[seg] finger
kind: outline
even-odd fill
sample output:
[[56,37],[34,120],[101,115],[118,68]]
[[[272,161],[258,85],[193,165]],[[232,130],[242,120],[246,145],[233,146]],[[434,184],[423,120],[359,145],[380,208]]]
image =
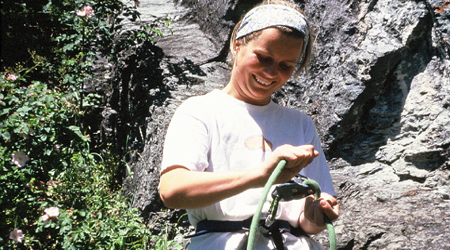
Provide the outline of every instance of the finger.
[[285,145],[281,146],[276,149],[278,153],[279,157],[280,157],[287,160],[288,162],[286,168],[292,168],[301,167],[301,168],[305,167],[310,164],[315,157],[317,157],[318,153],[314,148],[314,146],[310,145],[304,145],[293,147],[295,146],[288,145]]
[[316,151],[312,145],[311,148],[307,149],[305,153],[304,151],[304,156],[302,157],[303,159],[303,164],[302,162],[303,167],[305,167],[309,165],[319,154],[319,152],[317,150]]
[[326,193],[322,193],[321,197],[320,199],[324,201],[324,206],[322,207],[325,215],[331,220],[336,220],[339,216],[339,204],[334,196],[332,196]]
[[337,219],[339,216],[339,205],[331,206],[328,202],[327,205],[324,207],[323,208],[324,213],[329,219],[333,221]]
[[304,152],[303,154],[299,154],[292,157],[289,162],[288,167],[289,168],[297,168],[301,170],[302,169],[307,166],[313,161],[315,157],[312,153],[308,152]]
[[320,227],[325,225],[324,219],[324,215],[322,207],[322,201],[318,201],[320,202],[316,202],[316,206],[314,208],[314,221],[316,225]]
[[314,197],[311,195],[312,196],[308,196],[305,198],[304,213],[305,217],[309,220],[313,222],[314,222],[314,210],[312,206],[312,205],[314,201]]
[[294,161],[292,161],[290,165],[290,169],[300,170],[307,166],[311,162],[313,161],[308,158],[304,157],[300,158],[299,158]]
[[314,157],[317,157],[319,154],[320,153],[316,150],[314,150]]

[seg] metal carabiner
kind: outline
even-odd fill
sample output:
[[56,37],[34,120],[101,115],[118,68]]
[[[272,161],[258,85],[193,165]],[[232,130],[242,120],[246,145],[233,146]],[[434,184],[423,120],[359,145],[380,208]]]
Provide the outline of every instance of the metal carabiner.
[[302,175],[298,174],[290,181],[286,183],[278,185],[274,190],[272,194],[273,201],[272,202],[265,221],[265,226],[270,227],[274,223],[276,214],[278,207],[278,203],[281,201],[290,201],[296,199],[301,199],[309,195],[314,194],[314,189],[309,185],[303,183],[304,180],[309,179]]

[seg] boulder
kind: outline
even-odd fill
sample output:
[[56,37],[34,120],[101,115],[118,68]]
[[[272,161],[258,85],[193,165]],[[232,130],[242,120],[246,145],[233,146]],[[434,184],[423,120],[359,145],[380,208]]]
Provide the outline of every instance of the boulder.
[[[296,79],[292,79],[274,95],[274,100],[282,105],[301,110],[312,117],[318,129],[331,171],[341,208],[340,218],[335,222],[339,249],[450,249],[450,199],[450,69],[450,6],[443,0],[413,1],[385,0],[332,0],[328,1],[310,0],[300,2],[314,29],[315,47],[309,71]],[[133,206],[140,208],[143,217],[152,220],[163,207],[158,195],[159,169],[166,130],[175,109],[190,96],[201,95],[228,83],[230,68],[227,62],[228,40],[234,25],[243,13],[258,1],[167,0],[149,1],[141,0],[140,11],[151,18],[169,17],[172,21],[172,32],[168,31],[152,46],[136,48],[135,52],[124,55],[123,60],[115,66],[114,89],[109,109],[104,112],[108,119],[118,119],[115,126],[125,126],[125,121],[134,121],[129,139],[121,138],[119,142],[127,141],[127,171],[124,178],[124,193],[133,199]],[[328,245],[327,231],[314,236],[326,249]],[[155,10],[156,3],[165,7],[156,17],[146,12]],[[166,219],[175,222],[184,211],[178,211]]]

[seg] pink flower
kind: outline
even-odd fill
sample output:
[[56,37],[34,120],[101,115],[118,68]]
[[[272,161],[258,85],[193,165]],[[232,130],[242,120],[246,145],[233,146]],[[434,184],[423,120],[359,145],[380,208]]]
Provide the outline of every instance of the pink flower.
[[17,152],[12,154],[12,162],[19,167],[21,167],[25,166],[26,162],[30,160],[26,155],[24,152]]
[[50,217],[46,214],[42,216],[42,220],[45,221],[47,221]]
[[60,182],[56,181],[48,181],[46,184],[50,187],[51,187],[58,184]]
[[54,145],[54,149],[59,153],[60,153],[61,146],[59,144],[55,144],[57,145]]
[[84,17],[91,18],[94,14],[95,13],[91,6],[84,6],[82,10],[80,10],[76,11],[77,16],[82,17]]
[[42,216],[42,220],[45,221],[49,219],[50,218],[57,218],[59,215],[60,214],[59,209],[58,207],[49,207],[51,208],[46,208],[44,211],[46,214]]
[[6,80],[13,81],[17,80],[18,78],[16,75],[8,73],[6,79]]
[[10,234],[10,237],[9,238],[17,242],[21,242],[24,237],[23,232],[22,234],[22,230],[18,229],[14,229]]

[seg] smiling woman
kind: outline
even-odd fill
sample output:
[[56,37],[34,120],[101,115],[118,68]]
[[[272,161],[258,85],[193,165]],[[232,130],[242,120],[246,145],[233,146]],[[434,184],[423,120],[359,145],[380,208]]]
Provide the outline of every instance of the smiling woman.
[[[323,190],[320,200],[314,201],[313,197],[285,202],[279,206],[275,226],[266,229],[270,234],[262,233],[254,245],[256,250],[277,249],[321,249],[317,242],[308,237],[305,233],[317,233],[325,229],[324,215],[333,220],[339,216],[339,209],[327,164],[316,129],[311,119],[301,112],[277,105],[271,99],[273,93],[284,85],[291,76],[303,70],[308,61],[311,49],[309,25],[304,15],[290,1],[272,0],[250,10],[236,26],[230,43],[233,63],[230,80],[222,90],[215,90],[203,96],[190,98],[179,107],[173,117],[167,132],[161,169],[160,196],[166,207],[187,209],[190,222],[196,229],[196,236],[191,238],[189,250],[212,249],[245,249],[248,229],[263,192],[262,188],[280,161],[284,159],[287,163],[275,183],[286,183],[299,173],[317,181]],[[268,196],[265,202],[268,206],[272,200]],[[263,215],[268,209],[267,205],[263,210]]]

